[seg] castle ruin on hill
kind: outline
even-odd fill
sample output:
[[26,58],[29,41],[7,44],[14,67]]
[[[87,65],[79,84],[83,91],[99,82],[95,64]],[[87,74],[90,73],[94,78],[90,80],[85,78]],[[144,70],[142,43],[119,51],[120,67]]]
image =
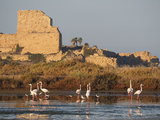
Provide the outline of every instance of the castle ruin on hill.
[[60,30],[59,32],[58,27],[52,26],[52,19],[46,15],[46,14],[39,10],[19,10],[18,13],[17,34],[4,34],[0,33],[0,60],[6,60],[7,58],[11,58],[12,60],[19,61],[33,61],[29,59],[29,55],[42,54],[42,56],[44,56],[46,62],[55,61],[57,61],[69,59],[76,59],[87,62],[95,64],[103,67],[112,66],[112,67],[123,66],[127,65],[128,66],[137,66],[141,65],[146,66],[158,66],[160,62],[159,63],[159,59],[157,56],[153,56],[147,51],[143,51],[132,53],[117,53],[107,50],[99,49],[96,47],[88,47],[84,45],[82,46],[77,47],[71,46],[64,46],[62,49],[62,43]]
[[0,34],[0,52],[5,53],[10,53],[19,52],[22,54],[28,53],[39,54],[45,54],[58,53],[61,49],[62,44],[61,39],[61,34],[58,29],[58,27],[55,27],[51,26],[52,22],[51,18],[46,15],[46,14],[39,10],[19,10],[18,13],[17,34]]

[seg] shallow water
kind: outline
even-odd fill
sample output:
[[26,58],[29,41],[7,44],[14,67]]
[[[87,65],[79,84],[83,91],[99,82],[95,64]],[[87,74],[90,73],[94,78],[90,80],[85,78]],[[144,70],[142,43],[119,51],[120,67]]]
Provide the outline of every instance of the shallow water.
[[[153,120],[160,120],[160,94],[152,92],[147,92],[142,94],[138,101],[135,96],[131,99],[127,96],[125,92],[115,92],[117,91],[109,92],[92,92],[91,96],[88,101],[87,99],[83,100],[80,99],[76,96],[74,91],[51,91],[49,99],[45,99],[42,95],[36,100],[32,100],[29,96],[28,100],[26,96],[24,91],[16,92],[18,91],[0,91],[0,119],[9,120],[98,120],[96,119],[103,120],[148,120],[152,119]],[[94,97],[97,93],[100,97],[98,98]]]

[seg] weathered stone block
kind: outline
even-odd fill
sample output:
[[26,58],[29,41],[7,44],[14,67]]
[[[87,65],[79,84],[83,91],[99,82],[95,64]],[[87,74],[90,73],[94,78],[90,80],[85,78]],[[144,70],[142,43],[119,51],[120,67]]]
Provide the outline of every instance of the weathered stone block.
[[61,39],[61,34],[58,29],[58,27],[55,27],[51,26],[52,22],[51,18],[46,15],[46,14],[39,10],[22,10],[18,11],[18,13],[17,34],[0,34],[0,51],[3,52],[15,52],[16,47],[15,46],[19,45],[22,49],[21,53],[24,54],[30,52],[28,53],[41,54],[45,54],[58,53],[61,49],[62,44]]

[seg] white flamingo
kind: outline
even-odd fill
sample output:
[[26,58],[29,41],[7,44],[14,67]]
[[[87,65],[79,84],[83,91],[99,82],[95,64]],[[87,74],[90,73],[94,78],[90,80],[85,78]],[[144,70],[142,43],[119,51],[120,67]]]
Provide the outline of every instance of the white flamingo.
[[76,94],[80,95],[81,93],[81,85],[80,83],[80,88],[76,90]]
[[99,98],[100,96],[96,94],[97,102],[96,100],[96,105],[98,105],[100,103]]
[[84,100],[85,100],[85,98],[82,94],[81,96],[81,99]]
[[39,83],[37,83],[37,89],[36,89],[31,90],[37,93],[39,92]]
[[90,84],[91,83],[87,84],[87,89],[86,94],[87,100],[89,97],[91,92],[91,88]]
[[96,98],[99,98],[100,96],[96,94]]
[[130,86],[127,90],[128,96],[130,95],[130,97],[133,93],[133,90],[131,80],[130,81]]
[[47,89],[43,88],[42,87],[42,82],[40,80],[39,84],[40,82],[40,89],[45,95],[45,97],[48,96],[46,97],[50,96],[45,93],[49,93],[49,92]]
[[143,84],[140,84],[140,90],[138,90],[133,94],[136,95],[137,93],[137,99],[139,99],[139,95],[141,94],[142,90],[142,88]]
[[33,100],[36,95],[37,97],[37,93],[32,90],[32,84],[29,84],[30,88],[30,95],[32,96]]

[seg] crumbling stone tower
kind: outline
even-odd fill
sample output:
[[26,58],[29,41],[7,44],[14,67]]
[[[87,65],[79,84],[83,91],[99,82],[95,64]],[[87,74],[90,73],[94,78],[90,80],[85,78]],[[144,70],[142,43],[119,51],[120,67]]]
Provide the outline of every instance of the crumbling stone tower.
[[48,54],[60,52],[62,44],[61,39],[61,34],[58,29],[58,27],[53,27],[51,18],[46,15],[46,14],[39,10],[19,10],[18,13],[17,34],[0,34],[0,51],[3,52],[12,52],[16,51],[16,46],[18,45],[20,49],[21,47],[21,52],[22,54],[27,53],[34,53],[34,54],[38,53],[43,54]]

